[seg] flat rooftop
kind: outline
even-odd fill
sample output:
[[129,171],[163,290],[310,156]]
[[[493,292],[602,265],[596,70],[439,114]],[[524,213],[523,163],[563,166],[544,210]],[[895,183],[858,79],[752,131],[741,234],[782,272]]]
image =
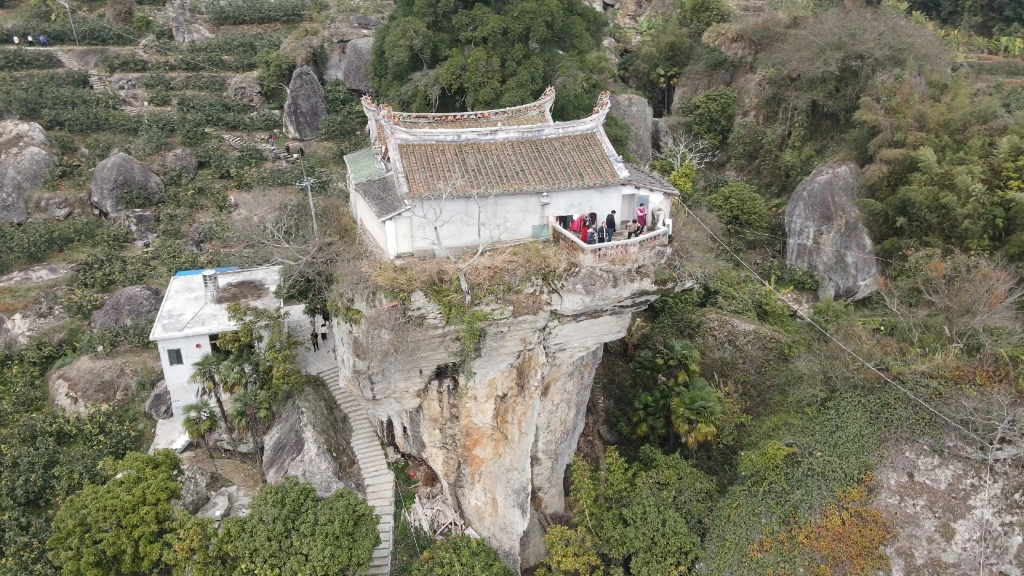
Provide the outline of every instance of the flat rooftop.
[[283,303],[273,294],[281,280],[282,266],[273,266],[247,269],[218,268],[219,297],[216,302],[208,302],[203,284],[202,270],[181,271],[173,276],[168,286],[150,334],[151,341],[190,336],[213,334],[237,329],[237,324],[229,320],[227,308],[230,303],[240,302],[263,309],[276,309]]

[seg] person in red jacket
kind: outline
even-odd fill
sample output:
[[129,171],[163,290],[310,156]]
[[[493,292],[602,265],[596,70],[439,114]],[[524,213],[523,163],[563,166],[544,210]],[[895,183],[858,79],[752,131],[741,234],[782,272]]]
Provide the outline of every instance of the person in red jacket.
[[636,214],[636,219],[637,227],[636,236],[641,235],[644,231],[647,224],[647,211],[644,204],[642,202],[637,209]]

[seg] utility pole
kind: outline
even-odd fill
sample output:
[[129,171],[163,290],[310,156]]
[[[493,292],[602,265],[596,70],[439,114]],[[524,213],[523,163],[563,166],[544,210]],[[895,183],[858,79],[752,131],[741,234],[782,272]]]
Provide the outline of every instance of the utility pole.
[[319,237],[311,191],[311,185],[319,181],[317,179],[307,176],[296,182],[295,185],[306,190],[312,219],[314,234],[317,239]]
[[67,11],[75,40],[76,42],[76,46],[80,47],[80,45],[75,28],[73,21],[73,19],[68,0],[56,0],[61,4],[67,9]]

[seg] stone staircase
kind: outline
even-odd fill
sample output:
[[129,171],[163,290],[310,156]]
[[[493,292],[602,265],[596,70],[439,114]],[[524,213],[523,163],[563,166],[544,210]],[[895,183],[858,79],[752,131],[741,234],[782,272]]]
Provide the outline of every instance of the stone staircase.
[[363,478],[366,495],[366,501],[375,511],[379,518],[378,530],[380,535],[381,543],[374,551],[368,574],[374,576],[390,574],[391,555],[393,544],[395,502],[394,497],[394,476],[388,465],[375,429],[356,398],[340,384],[337,367],[317,374],[326,382],[336,401],[349,418],[353,432],[351,441]]
[[[87,71],[90,85],[94,91],[110,91],[110,86],[109,81],[106,76],[97,70],[92,69]],[[61,63],[67,68],[71,70],[79,71],[83,70],[82,65],[67,53],[60,49],[39,47],[33,49],[53,51]]]
[[151,34],[143,38],[138,44],[135,49],[135,53],[136,57],[144,59],[150,56],[150,50],[157,41],[156,37]]
[[[261,142],[251,142],[237,136],[225,133],[220,133],[221,139],[237,151],[246,145],[255,145],[261,149],[268,157],[274,160],[284,160],[290,162],[294,162],[295,158],[294,154],[287,154],[285,148],[273,147]],[[289,143],[294,149],[298,149],[298,143]]]

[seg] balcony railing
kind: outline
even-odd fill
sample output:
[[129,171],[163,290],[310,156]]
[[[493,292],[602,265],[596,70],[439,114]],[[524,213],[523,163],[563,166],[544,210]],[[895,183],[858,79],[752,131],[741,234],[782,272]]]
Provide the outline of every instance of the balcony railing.
[[642,258],[646,254],[651,253],[655,247],[669,244],[670,226],[663,225],[652,231],[647,232],[636,238],[596,244],[587,244],[580,240],[575,234],[559,225],[555,218],[549,224],[552,242],[560,245],[577,254],[581,265],[597,265],[605,263],[613,264],[630,263]]

